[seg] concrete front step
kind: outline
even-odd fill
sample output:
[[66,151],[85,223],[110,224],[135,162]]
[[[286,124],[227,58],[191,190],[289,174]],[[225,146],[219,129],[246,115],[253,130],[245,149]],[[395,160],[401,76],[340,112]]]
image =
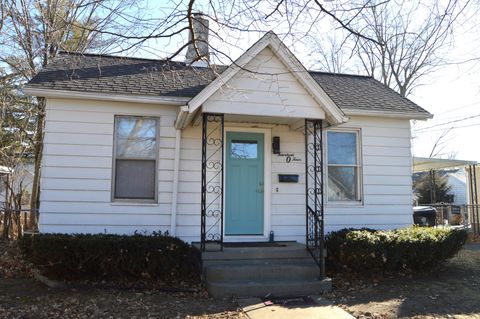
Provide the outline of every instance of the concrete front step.
[[249,281],[261,281],[265,280],[280,281],[292,279],[299,280],[315,280],[319,278],[319,268],[311,259],[301,263],[297,259],[297,263],[281,263],[274,261],[265,260],[261,263],[257,262],[244,262],[233,264],[218,264],[206,266],[204,270],[204,279],[207,281],[226,281],[233,280],[238,281],[242,280]]
[[223,251],[202,252],[202,261],[217,260],[233,260],[274,259],[286,259],[311,258],[304,245],[289,242],[283,247],[233,247],[224,247]]
[[270,258],[248,259],[231,259],[207,260],[203,260],[202,263],[204,267],[214,265],[235,265],[244,263],[245,264],[258,264],[273,263],[290,264],[309,263],[313,261],[312,257],[309,255],[305,257],[289,258]]
[[327,278],[322,280],[284,280],[286,279],[271,281],[247,281],[243,280],[237,281],[206,281],[206,287],[211,296],[218,298],[221,298],[229,296],[236,297],[263,297],[270,294],[276,296],[294,296],[320,294],[330,291],[332,286],[331,279]]
[[208,251],[202,253],[203,271],[203,279],[205,286],[211,295],[215,297],[224,297],[228,296],[239,297],[261,297],[269,294],[281,296],[320,294],[331,289],[331,279],[319,280],[320,269],[306,249],[305,245],[294,242],[281,242],[270,246],[252,244],[241,245],[234,247],[226,245],[222,251]]

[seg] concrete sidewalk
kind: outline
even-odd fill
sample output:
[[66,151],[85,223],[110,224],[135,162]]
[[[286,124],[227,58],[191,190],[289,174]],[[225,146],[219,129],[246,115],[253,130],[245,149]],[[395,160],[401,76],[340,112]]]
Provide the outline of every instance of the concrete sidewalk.
[[239,299],[238,301],[240,306],[250,319],[329,319],[333,318],[338,319],[354,319],[354,317],[339,307],[334,305],[329,301],[321,297],[315,296],[311,297],[312,302],[303,304],[299,303],[273,304],[269,301],[264,302],[260,299],[256,298]]

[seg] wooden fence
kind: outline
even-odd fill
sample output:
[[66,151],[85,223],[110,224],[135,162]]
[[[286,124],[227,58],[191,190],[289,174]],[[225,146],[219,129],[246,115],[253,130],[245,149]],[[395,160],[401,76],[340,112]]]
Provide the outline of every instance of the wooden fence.
[[0,238],[9,239],[16,239],[22,236],[24,231],[28,229],[32,224],[35,225],[35,223],[32,223],[31,216],[31,209],[23,209],[19,210],[15,209],[8,209],[0,206]]

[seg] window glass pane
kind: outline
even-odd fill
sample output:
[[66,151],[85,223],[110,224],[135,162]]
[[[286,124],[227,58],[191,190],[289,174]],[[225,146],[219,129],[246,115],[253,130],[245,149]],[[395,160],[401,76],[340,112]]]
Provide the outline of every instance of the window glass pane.
[[116,123],[117,157],[125,157],[144,158],[155,159],[156,139],[156,119],[146,119],[131,117],[118,117]]
[[115,191],[115,198],[122,199],[155,199],[155,161],[149,160],[116,160]]
[[255,141],[243,141],[233,140],[231,144],[231,157],[235,159],[256,159],[257,157],[257,142]]
[[327,134],[327,138],[328,144],[327,148],[328,154],[328,164],[334,164],[355,165],[357,161],[356,138],[356,132],[337,132],[329,131]]
[[357,168],[353,167],[328,166],[328,200],[334,201],[338,201],[357,200]]

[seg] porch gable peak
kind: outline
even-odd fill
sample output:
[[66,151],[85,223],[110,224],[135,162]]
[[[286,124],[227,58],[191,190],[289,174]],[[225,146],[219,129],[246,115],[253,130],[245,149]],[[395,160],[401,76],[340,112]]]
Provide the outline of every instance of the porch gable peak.
[[325,113],[325,118],[332,125],[345,123],[348,119],[344,113],[333,101],[313,78],[301,63],[295,56],[278,37],[274,32],[271,31],[266,34],[244,53],[221,74],[198,94],[188,102],[186,106],[180,109],[176,123],[177,130],[186,127],[195,117],[202,105],[236,75],[241,71],[250,71],[245,67],[267,48],[271,50],[272,54],[281,62],[298,83],[302,86]]

